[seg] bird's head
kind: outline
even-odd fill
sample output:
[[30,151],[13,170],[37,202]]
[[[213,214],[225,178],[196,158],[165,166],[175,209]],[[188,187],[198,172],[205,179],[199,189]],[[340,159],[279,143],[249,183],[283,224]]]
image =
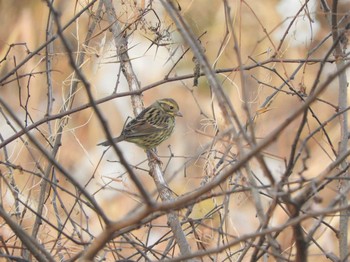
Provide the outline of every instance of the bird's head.
[[179,110],[179,107],[176,101],[170,98],[166,98],[162,99],[156,101],[158,102],[156,102],[160,108],[168,114],[172,116],[177,116],[182,117],[182,115]]

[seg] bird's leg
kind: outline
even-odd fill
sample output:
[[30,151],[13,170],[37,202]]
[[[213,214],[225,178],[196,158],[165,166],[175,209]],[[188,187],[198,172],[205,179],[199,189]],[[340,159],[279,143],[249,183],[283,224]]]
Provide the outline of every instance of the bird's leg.
[[162,165],[163,164],[159,157],[158,157],[156,149],[154,148],[155,149],[150,149],[146,151],[148,156],[157,161],[158,163],[158,164]]

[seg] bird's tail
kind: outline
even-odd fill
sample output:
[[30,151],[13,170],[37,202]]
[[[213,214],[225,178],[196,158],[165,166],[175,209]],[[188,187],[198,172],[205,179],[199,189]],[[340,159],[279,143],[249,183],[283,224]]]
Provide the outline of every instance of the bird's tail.
[[[108,140],[103,142],[102,142],[96,145],[99,146],[109,146],[111,145],[109,141]],[[117,143],[123,140],[123,139],[120,135],[119,137],[113,138],[113,143]]]

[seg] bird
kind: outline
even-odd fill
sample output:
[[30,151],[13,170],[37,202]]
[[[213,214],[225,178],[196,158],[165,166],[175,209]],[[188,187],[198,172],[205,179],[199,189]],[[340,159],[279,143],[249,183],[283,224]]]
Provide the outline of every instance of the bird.
[[[147,151],[156,147],[165,140],[168,139],[173,132],[175,125],[175,117],[182,117],[178,104],[173,98],[164,98],[155,101],[155,102],[145,109],[129,122],[125,125],[119,137],[113,138],[113,143],[118,143],[122,141],[125,141],[133,143]],[[110,142],[108,141],[97,144],[103,146],[109,146]]]

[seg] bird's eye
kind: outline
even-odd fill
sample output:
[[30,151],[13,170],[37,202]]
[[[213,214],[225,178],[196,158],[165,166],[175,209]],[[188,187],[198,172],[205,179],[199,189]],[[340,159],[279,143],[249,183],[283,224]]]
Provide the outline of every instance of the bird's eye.
[[172,110],[174,109],[174,106],[172,106],[168,107]]

